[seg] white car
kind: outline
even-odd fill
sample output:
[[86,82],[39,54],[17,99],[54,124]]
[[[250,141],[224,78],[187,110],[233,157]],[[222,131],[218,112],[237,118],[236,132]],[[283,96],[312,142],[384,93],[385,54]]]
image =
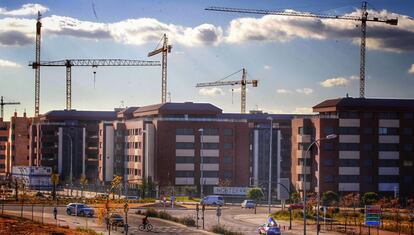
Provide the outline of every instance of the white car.
[[215,195],[210,195],[205,197],[201,200],[201,204],[204,205],[210,205],[219,206],[217,205],[223,206],[224,204],[224,200],[223,196]]
[[256,205],[256,202],[253,200],[244,200],[241,204],[241,208],[252,209],[254,209]]

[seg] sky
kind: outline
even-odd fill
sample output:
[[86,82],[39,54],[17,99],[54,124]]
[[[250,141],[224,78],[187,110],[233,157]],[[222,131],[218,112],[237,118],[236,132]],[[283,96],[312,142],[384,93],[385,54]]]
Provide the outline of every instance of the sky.
[[[259,79],[258,87],[247,87],[247,110],[261,110],[271,113],[311,113],[311,107],[324,100],[346,96],[359,97],[360,29],[358,21],[233,13],[206,11],[206,7],[212,6],[275,10],[281,11],[348,16],[360,16],[361,1],[341,0],[252,0],[231,1],[227,0],[139,0],[104,0],[38,1],[0,0],[0,94],[7,101],[22,102],[17,106],[5,106],[5,119],[8,120],[15,110],[20,114],[26,109],[29,116],[34,116],[34,70],[27,64],[35,58],[35,27],[38,10],[42,13],[41,61],[69,59],[108,59],[161,60],[161,54],[148,58],[147,53],[157,48],[163,33],[167,34],[173,49],[168,56],[168,100],[174,102],[209,102],[221,108],[225,112],[240,112],[240,86],[227,86],[196,89],[196,83],[217,81],[243,68],[247,70],[249,80]],[[396,27],[382,23],[368,22],[367,34],[366,81],[366,98],[414,98],[414,2],[403,0],[376,0],[368,3],[369,17],[398,18],[399,22]],[[161,102],[161,67],[72,67],[72,108],[79,110],[110,110],[121,107],[150,105]],[[65,108],[65,67],[41,67],[40,114],[52,110],[61,110]],[[225,80],[241,80],[241,73],[236,73]]]

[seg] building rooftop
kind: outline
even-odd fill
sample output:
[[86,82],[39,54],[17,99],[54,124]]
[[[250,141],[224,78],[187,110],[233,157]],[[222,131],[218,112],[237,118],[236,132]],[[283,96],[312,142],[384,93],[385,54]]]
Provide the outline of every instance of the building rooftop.
[[135,111],[140,107],[132,106],[134,107],[129,107],[125,108],[122,110],[118,112],[117,113],[117,117],[123,119],[127,119],[132,117],[134,112]]
[[134,111],[134,117],[149,116],[154,115],[183,114],[207,115],[217,115],[222,113],[221,109],[211,104],[207,103],[195,103],[191,102],[177,103],[173,103],[167,102],[169,103],[164,103],[146,106],[140,107]]
[[267,120],[268,117],[271,117],[275,120],[289,120],[293,119],[294,116],[298,116],[299,115],[289,114],[278,114],[258,113],[250,113],[246,114],[236,113],[223,113],[218,116],[219,118],[232,119],[245,119],[249,121],[254,120],[258,121],[263,120]]
[[370,98],[358,98],[346,97],[342,98],[326,100],[320,103],[313,107],[313,112],[328,112],[346,110],[352,111],[353,110],[358,110],[381,111],[414,111],[414,99],[392,99]]
[[91,120],[106,121],[115,120],[117,116],[115,111],[88,111],[66,110],[52,110],[42,115],[41,120],[55,121],[70,120]]

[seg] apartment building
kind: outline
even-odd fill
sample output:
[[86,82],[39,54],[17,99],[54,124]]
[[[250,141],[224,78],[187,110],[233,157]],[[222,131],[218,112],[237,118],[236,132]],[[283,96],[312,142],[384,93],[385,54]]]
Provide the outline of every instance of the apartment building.
[[8,141],[9,134],[10,122],[5,122],[1,117],[0,120],[0,179],[2,178],[4,179],[6,175],[6,159],[8,148],[9,148]]
[[9,149],[6,158],[6,172],[11,173],[13,166],[30,166],[30,138],[29,131],[30,125],[32,121],[31,118],[27,117],[25,111],[22,117],[19,117],[17,111],[13,115],[10,120],[9,143],[10,148]]
[[32,166],[48,166],[52,168],[53,172],[59,173],[62,181],[68,183],[71,175],[74,183],[78,182],[82,174],[85,174],[90,184],[98,181],[98,165],[99,123],[103,121],[111,121],[116,119],[116,111],[88,111],[66,110],[55,110],[42,115],[34,120],[30,127],[30,149],[29,158]]
[[[297,191],[302,191],[303,178],[305,173],[307,180],[306,184],[307,190],[317,191],[319,182],[320,192],[331,190],[344,194],[352,192],[364,193],[369,192],[378,192],[385,195],[398,194],[402,196],[414,196],[414,191],[412,187],[414,174],[413,158],[414,154],[414,100],[398,99],[385,99],[353,98],[348,97],[336,99],[327,100],[313,107],[313,111],[320,114],[313,116],[296,118],[292,120],[292,180]],[[309,155],[305,156],[306,150],[311,142],[321,139],[311,150]],[[337,139],[323,139],[326,135],[337,134]],[[307,165],[304,166],[304,157],[307,157]]]
[[[186,102],[187,103],[167,103],[134,108],[118,113],[118,121],[113,122],[110,128],[103,129],[106,124],[101,123],[102,133],[107,133],[112,128],[120,131],[114,131],[114,135],[124,136],[113,143],[102,141],[102,157],[98,165],[113,169],[113,161],[108,161],[114,153],[111,149],[123,149],[124,155],[124,176],[131,181],[139,183],[145,177],[150,177],[159,187],[160,191],[169,191],[173,188],[177,191],[190,188],[199,191],[202,184],[205,192],[212,192],[213,187],[222,183],[231,186],[249,186],[249,130],[247,120],[243,119],[232,119],[220,117],[222,110],[210,104]],[[101,180],[112,178],[102,175]]]

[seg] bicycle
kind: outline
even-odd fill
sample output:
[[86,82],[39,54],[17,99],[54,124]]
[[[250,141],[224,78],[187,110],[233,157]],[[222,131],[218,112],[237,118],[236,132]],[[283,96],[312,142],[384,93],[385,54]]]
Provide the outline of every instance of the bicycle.
[[153,227],[154,226],[150,223],[146,223],[148,224],[143,224],[139,225],[139,230],[142,231],[148,231],[146,232],[152,231]]

